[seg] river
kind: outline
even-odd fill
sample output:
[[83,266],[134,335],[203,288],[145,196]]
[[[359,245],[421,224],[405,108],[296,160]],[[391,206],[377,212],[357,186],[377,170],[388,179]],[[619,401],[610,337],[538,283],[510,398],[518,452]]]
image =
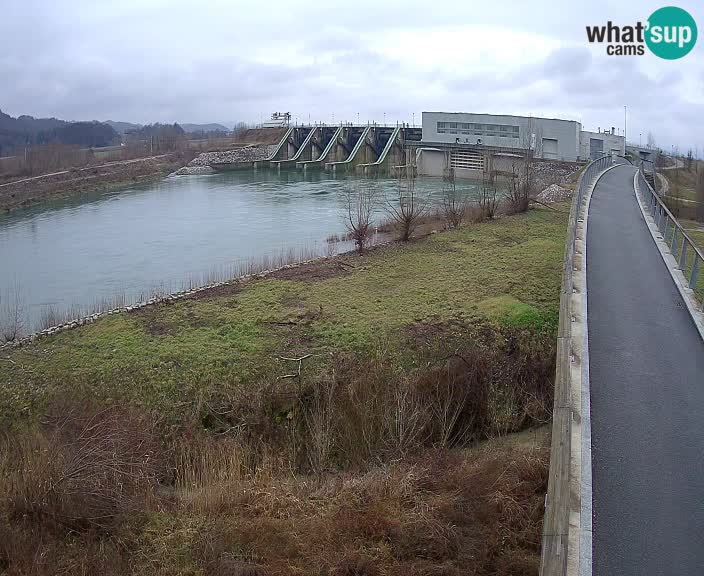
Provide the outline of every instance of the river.
[[[161,181],[110,192],[85,194],[53,200],[0,215],[0,320],[20,306],[25,332],[33,331],[53,319],[63,319],[115,304],[132,303],[155,293],[172,292],[190,285],[198,285],[243,271],[246,262],[271,257],[272,265],[283,259],[327,254],[327,237],[344,233],[345,188],[355,183],[353,179],[333,178],[324,173],[303,174],[296,172],[247,171],[195,176],[170,177]],[[419,178],[415,188],[438,202],[443,185],[441,179]],[[393,179],[378,179],[379,194],[394,195],[397,184]],[[476,184],[465,182],[462,187],[478,194]],[[344,241],[336,246],[337,251],[353,248]]]

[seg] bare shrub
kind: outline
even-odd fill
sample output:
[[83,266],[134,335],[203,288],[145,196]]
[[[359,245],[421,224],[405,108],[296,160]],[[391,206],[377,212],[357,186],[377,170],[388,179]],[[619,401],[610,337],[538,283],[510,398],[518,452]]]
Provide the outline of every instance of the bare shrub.
[[[535,573],[538,564],[543,505],[547,479],[548,450],[519,442],[493,440],[475,450],[473,441],[546,421],[552,406],[552,374],[554,370],[554,340],[551,335],[479,326],[470,334],[463,329],[457,342],[442,338],[419,347],[417,368],[409,370],[383,348],[372,354],[338,354],[321,371],[303,370],[297,378],[265,380],[202,400],[197,423],[168,427],[135,411],[119,407],[102,410],[71,398],[53,405],[39,430],[7,432],[0,442],[0,495],[0,554],[0,570],[10,574],[97,573],[188,573],[253,575],[294,573],[383,574],[471,573],[492,574]],[[499,410],[504,390],[512,390],[511,404]],[[383,541],[385,552],[369,554]],[[168,433],[167,448],[158,439]]]
[[19,338],[23,335],[25,327],[25,310],[21,287],[17,283],[11,289],[7,290],[5,294],[0,293],[0,342],[9,342]]
[[499,203],[496,182],[494,178],[488,178],[483,178],[478,204],[481,212],[482,219],[487,219],[492,220],[496,215]]
[[361,254],[370,242],[373,231],[372,226],[373,215],[378,203],[378,190],[374,182],[364,180],[355,182],[346,188],[346,207],[345,222],[350,238],[354,241],[357,251]]
[[397,193],[395,197],[391,199],[387,199],[387,211],[390,217],[397,225],[399,232],[399,240],[406,242],[411,238],[416,228],[427,211],[429,203],[428,198],[417,191],[415,186],[416,182],[415,177],[411,171],[406,170],[405,174],[401,174],[397,181]]
[[448,177],[448,181],[444,187],[442,193],[442,215],[447,227],[452,229],[460,226],[466,214],[468,206],[468,202],[466,193],[457,190],[453,171],[451,176]]
[[509,176],[507,196],[509,207],[511,213],[519,213],[528,211],[531,195],[534,190],[534,177],[532,164],[533,160],[528,158],[531,155],[530,150],[522,163],[512,162],[511,171]]
[[18,518],[27,517],[47,528],[56,527],[77,531],[93,529],[110,530],[120,518],[130,511],[143,506],[162,472],[162,455],[153,424],[133,411],[116,407],[100,410],[78,403],[55,406],[55,415],[48,416],[44,429],[31,436],[24,435],[19,443],[8,437],[1,452],[0,473],[4,493],[8,499],[10,516]]

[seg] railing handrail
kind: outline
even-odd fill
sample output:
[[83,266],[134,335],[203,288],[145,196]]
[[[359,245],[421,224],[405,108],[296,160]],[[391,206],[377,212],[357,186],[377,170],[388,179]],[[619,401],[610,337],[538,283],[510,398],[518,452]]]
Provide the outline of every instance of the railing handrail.
[[[644,177],[643,180],[651,191],[656,201],[665,212],[668,217],[669,217],[682,235],[687,241],[702,261],[704,261],[704,253],[700,250],[696,244],[686,232],[675,216],[674,216],[660,196],[653,188],[647,180]],[[644,176],[644,172],[641,165],[639,170]],[[647,160],[649,162],[653,162],[648,160]]]

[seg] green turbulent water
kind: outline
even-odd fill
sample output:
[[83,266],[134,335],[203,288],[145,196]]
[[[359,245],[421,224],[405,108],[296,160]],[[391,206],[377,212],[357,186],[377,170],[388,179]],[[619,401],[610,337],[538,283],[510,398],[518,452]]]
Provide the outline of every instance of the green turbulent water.
[[[0,215],[0,306],[19,300],[25,319],[25,331],[36,328],[47,310],[85,310],[117,294],[123,295],[127,304],[155,290],[174,291],[182,288],[185,282],[202,283],[226,275],[244,261],[283,253],[325,253],[327,236],[345,233],[344,214],[346,190],[357,181],[318,173],[305,175],[297,172],[273,172],[261,171],[173,177],[154,183],[107,193],[92,193],[56,200]],[[443,187],[442,179],[419,178],[415,189],[437,203]],[[392,196],[398,192],[396,180],[381,179],[374,182],[382,195]],[[476,184],[466,182],[459,186],[473,195],[479,191]],[[349,249],[343,242],[337,249]]]

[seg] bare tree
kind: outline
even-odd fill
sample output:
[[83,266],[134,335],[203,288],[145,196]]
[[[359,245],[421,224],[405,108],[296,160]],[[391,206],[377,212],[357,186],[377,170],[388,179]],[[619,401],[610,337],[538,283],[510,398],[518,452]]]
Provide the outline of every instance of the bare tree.
[[345,223],[350,237],[355,243],[357,251],[362,254],[369,243],[372,233],[372,224],[373,214],[378,202],[378,190],[375,183],[365,180],[363,181],[357,181],[346,188],[346,208]]
[[0,341],[10,342],[22,336],[24,328],[24,303],[21,290],[18,283],[12,289],[7,291],[4,297],[0,293]]
[[479,200],[479,205],[481,212],[483,218],[492,220],[495,217],[498,206],[498,193],[494,177],[485,177],[482,181],[482,185]]
[[534,188],[533,171],[526,160],[522,165],[513,161],[511,168],[511,172],[509,178],[507,195],[511,211],[514,213],[527,212],[529,205],[531,192]]
[[652,133],[648,131],[647,138],[647,145],[646,145],[648,149],[655,149],[656,147],[656,142],[654,137]]
[[508,196],[510,209],[515,213],[528,211],[530,199],[537,186],[536,163],[536,156],[541,154],[542,146],[542,134],[540,127],[536,125],[534,119],[530,118],[527,125],[521,134],[520,147],[524,150],[523,159],[512,163],[509,179]]
[[464,217],[467,211],[468,205],[467,197],[466,193],[457,190],[454,173],[451,173],[446,184],[443,189],[442,196],[442,211],[444,219],[448,228],[458,228],[461,224]]
[[392,220],[398,225],[400,231],[399,239],[405,242],[411,238],[421,218],[425,215],[429,204],[427,196],[420,194],[416,189],[416,182],[413,173],[406,170],[400,176],[397,182],[397,194],[395,198],[387,200],[387,211]]

